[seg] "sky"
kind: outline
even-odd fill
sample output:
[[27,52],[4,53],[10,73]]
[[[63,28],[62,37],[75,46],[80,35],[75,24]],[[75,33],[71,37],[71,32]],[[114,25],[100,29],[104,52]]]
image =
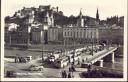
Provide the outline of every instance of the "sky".
[[128,0],[2,0],[2,5],[3,9],[2,7],[5,16],[12,16],[16,11],[20,10],[24,7],[34,7],[38,8],[40,4],[41,5],[52,5],[50,6],[54,7],[58,6],[60,11],[63,11],[64,15],[69,16],[71,15],[78,16],[81,8],[82,8],[82,11],[83,15],[91,16],[92,17],[96,17],[96,11],[98,7],[100,18],[101,20],[106,19],[108,17],[114,16],[116,15],[120,16],[124,16],[126,12],[126,1]]

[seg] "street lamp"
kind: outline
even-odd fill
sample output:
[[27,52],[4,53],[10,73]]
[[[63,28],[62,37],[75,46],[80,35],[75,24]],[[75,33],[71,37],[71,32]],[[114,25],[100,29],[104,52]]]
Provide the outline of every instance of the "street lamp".
[[44,56],[43,51],[43,42],[42,44],[42,61],[44,61],[44,57],[43,59]]
[[43,51],[43,47],[44,45],[43,44],[47,44],[47,36],[48,26],[46,25],[44,25],[42,30],[45,31],[43,33],[44,39],[43,37],[44,41],[45,42],[42,41],[42,61],[44,61],[44,57],[43,59],[44,56]]
[[93,50],[93,36],[91,31],[91,38],[92,50],[91,52],[92,56],[94,55]]
[[11,38],[12,34],[11,31],[9,36],[10,36],[9,40],[10,38],[9,42],[10,40],[9,44],[10,43],[11,46],[11,41],[12,36]]
[[75,62],[74,56],[75,58],[75,30],[72,31],[74,31],[73,40],[73,46],[74,50],[73,57],[73,66]]

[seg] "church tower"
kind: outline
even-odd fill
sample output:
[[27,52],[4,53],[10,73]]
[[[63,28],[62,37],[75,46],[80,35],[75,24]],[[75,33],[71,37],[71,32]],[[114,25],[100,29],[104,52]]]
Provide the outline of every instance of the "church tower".
[[77,23],[78,27],[84,27],[84,21],[81,9],[80,11],[79,18],[78,17]]
[[99,18],[99,14],[98,9],[97,7],[96,19],[97,23],[100,19]]

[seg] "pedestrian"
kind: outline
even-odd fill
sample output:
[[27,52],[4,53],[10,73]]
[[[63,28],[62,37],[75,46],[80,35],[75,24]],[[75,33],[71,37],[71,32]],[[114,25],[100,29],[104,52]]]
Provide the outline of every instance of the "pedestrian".
[[64,71],[62,71],[61,76],[62,74],[62,78],[64,78]]
[[20,64],[21,62],[21,57],[18,57],[19,61]]
[[16,56],[15,58],[15,63],[19,62],[18,61],[18,58]]
[[71,72],[72,71],[70,66],[69,68],[69,72]]
[[73,64],[71,68],[73,70],[71,71],[76,71],[74,66]]
[[78,65],[80,65],[80,59],[78,57]]
[[71,78],[71,73],[68,73],[68,78]]
[[88,71],[91,71],[92,69],[92,65],[90,63],[88,66]]
[[82,59],[83,64],[84,63],[84,59]]
[[67,74],[65,70],[64,71],[64,78],[67,78]]

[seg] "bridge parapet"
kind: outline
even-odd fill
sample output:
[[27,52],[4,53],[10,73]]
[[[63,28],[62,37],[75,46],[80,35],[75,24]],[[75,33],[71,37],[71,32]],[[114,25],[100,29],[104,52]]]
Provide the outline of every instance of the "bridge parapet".
[[98,61],[99,60],[100,60],[109,54],[115,51],[116,49],[117,51],[117,47],[110,47],[109,50],[106,49],[95,54],[93,55],[95,56],[93,56],[84,62],[87,64],[91,64],[90,63],[92,64]]

